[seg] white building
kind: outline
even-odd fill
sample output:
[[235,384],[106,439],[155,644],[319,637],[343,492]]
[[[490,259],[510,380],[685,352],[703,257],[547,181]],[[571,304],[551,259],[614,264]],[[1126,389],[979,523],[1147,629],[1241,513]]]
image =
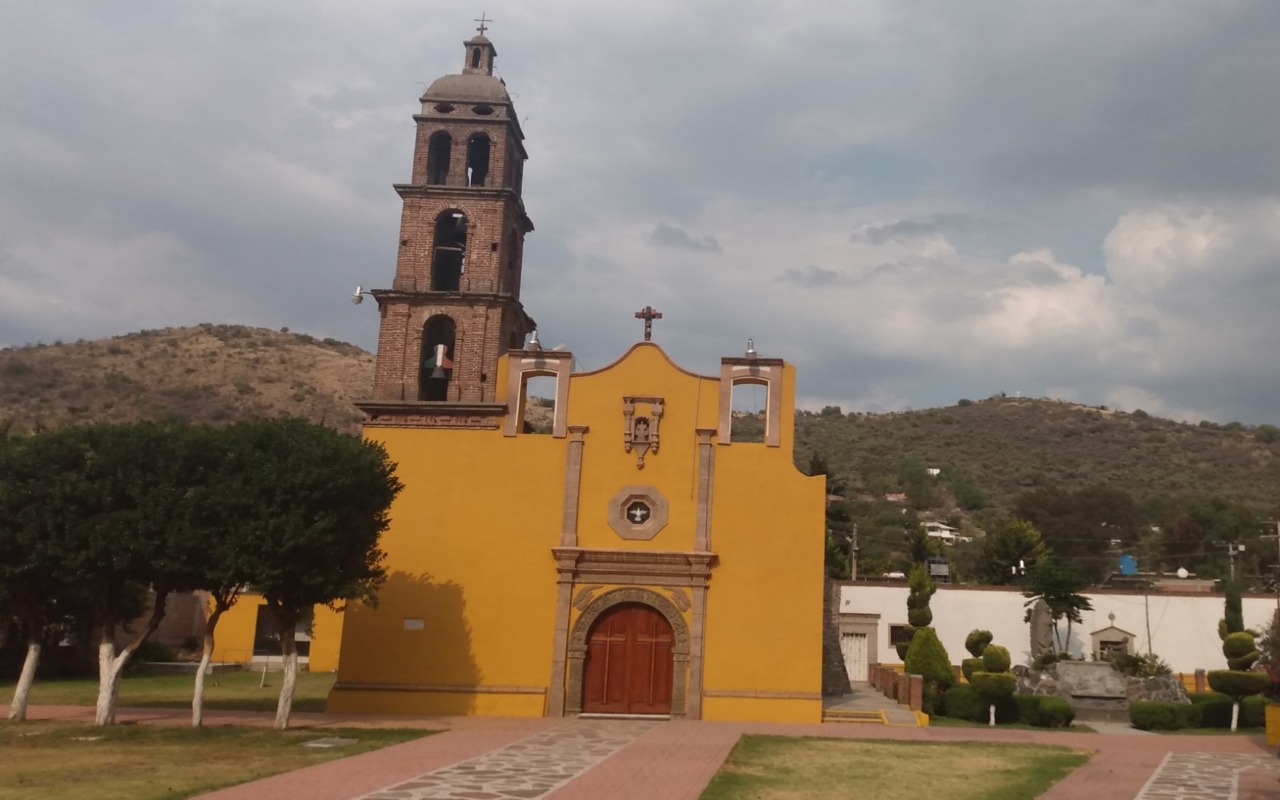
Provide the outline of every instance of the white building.
[[[1167,592],[1145,594],[1138,590],[1092,589],[1083,593],[1092,602],[1093,610],[1083,612],[1083,624],[1073,624],[1068,645],[1072,655],[1090,657],[1094,645],[1091,634],[1111,627],[1132,633],[1134,652],[1147,653],[1149,648],[1176,672],[1227,669],[1216,627],[1224,612],[1223,596],[1215,594]],[[1030,661],[1030,624],[1024,621],[1027,600],[1016,587],[941,585],[929,604],[934,616],[932,624],[954,665],[969,657],[963,646],[966,637],[975,627],[992,631],[995,643],[1008,648],[1015,664]],[[907,586],[847,582],[841,586],[839,608],[842,642],[853,680],[865,680],[865,664],[901,662],[892,644],[894,633],[905,631]],[[1276,595],[1250,595],[1243,598],[1245,626],[1258,632],[1267,627],[1278,608]],[[1066,622],[1060,623],[1061,636],[1066,636]]]

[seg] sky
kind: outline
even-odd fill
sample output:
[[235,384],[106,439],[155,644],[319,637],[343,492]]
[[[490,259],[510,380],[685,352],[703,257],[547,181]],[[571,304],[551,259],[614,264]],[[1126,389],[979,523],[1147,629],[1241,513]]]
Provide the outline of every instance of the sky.
[[376,348],[376,304],[351,305],[353,287],[390,287],[401,205],[391,185],[409,180],[418,96],[435,77],[458,72],[481,11],[527,139],[524,203],[537,229],[526,238],[522,299],[546,345],[565,344],[582,370],[607,366],[643,335],[633,312],[648,304],[664,312],[653,337],[682,366],[708,375],[752,338],[759,353],[797,365],[799,406],[877,412],[944,406],[999,394],[1045,397],[1193,421],[1280,424],[1280,101],[1280,4],[1272,0],[1139,3],[1080,0],[711,0],[622,4],[564,0],[488,0],[474,7],[418,0],[232,2],[228,0],[5,0],[0,12],[0,348],[216,321],[288,329]]

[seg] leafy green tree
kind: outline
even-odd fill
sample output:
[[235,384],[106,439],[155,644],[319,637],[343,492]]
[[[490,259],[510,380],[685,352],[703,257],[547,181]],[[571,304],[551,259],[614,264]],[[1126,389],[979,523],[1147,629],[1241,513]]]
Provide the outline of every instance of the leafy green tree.
[[[1055,646],[1058,652],[1068,652],[1071,635],[1072,623],[1083,623],[1081,611],[1092,610],[1091,600],[1078,593],[1088,585],[1087,581],[1073,566],[1051,557],[1029,572],[1024,585],[1024,596],[1030,598],[1024,605],[1028,608],[1023,620],[1030,623],[1033,605],[1042,599],[1047,607],[1052,621]],[[1065,638],[1061,634],[1058,624],[1064,618],[1067,622]]]
[[921,627],[916,629],[904,659],[904,669],[909,674],[921,675],[924,679],[923,696],[924,712],[933,713],[937,698],[947,690],[955,681],[955,674],[946,650],[933,629],[928,627]]
[[980,577],[985,584],[1004,585],[1011,583],[1018,576],[1012,569],[1020,566],[1031,571],[1045,561],[1049,552],[1035,526],[1025,520],[1010,519],[991,531],[982,539],[981,546]]
[[1073,492],[1047,486],[1017,496],[1014,504],[1016,516],[1032,523],[1055,555],[1072,564],[1090,581],[1099,581],[1114,569],[1115,558],[1111,551],[1112,539],[1124,546],[1137,540],[1142,520],[1137,506],[1130,495],[1122,490],[1106,487],[1089,487]]
[[388,525],[388,509],[402,487],[382,446],[295,419],[242,422],[228,429],[229,451],[225,469],[214,487],[210,503],[236,531],[234,553],[241,560],[228,566],[228,575],[246,574],[272,613],[281,636],[284,671],[275,725],[282,729],[288,725],[299,666],[293,632],[315,605],[337,606],[347,601],[376,602],[376,591],[385,578],[378,538]]
[[[114,722],[119,680],[130,657],[159,626],[169,592],[194,588],[197,569],[186,548],[192,540],[189,522],[189,497],[200,476],[201,449],[167,428],[145,422],[126,425],[97,425],[43,432],[33,436],[24,450],[21,472],[14,478],[21,501],[20,525],[57,556],[57,581],[74,588],[98,652],[99,692],[95,721],[102,726]],[[132,640],[117,652],[115,632],[145,609],[147,589],[151,595],[151,611]]]
[[26,639],[26,653],[8,713],[9,721],[25,720],[30,691],[48,632],[66,610],[69,589],[62,580],[59,568],[59,554],[48,547],[31,522],[31,516],[23,513],[27,499],[22,478],[35,454],[31,449],[32,439],[18,440],[0,434],[0,625],[10,614],[20,622]]

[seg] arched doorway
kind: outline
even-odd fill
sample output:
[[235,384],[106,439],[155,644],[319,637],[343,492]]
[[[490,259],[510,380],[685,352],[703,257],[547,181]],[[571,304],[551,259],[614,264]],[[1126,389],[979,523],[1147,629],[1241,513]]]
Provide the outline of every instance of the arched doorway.
[[672,710],[675,638],[671,625],[660,612],[642,603],[632,602],[613,606],[598,617],[587,635],[587,650],[583,667],[582,694],[582,712],[587,713],[644,714],[670,714]]

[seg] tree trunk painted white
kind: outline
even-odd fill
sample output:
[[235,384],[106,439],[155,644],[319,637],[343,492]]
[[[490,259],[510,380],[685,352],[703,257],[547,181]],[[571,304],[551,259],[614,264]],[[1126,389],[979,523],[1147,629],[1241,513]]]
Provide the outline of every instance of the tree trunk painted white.
[[996,714],[995,705],[991,704],[989,707],[989,726],[996,726]]
[[132,653],[132,649],[127,647],[120,653],[116,654],[114,641],[106,638],[99,643],[98,653],[99,667],[99,689],[96,706],[95,725],[105,726],[114,724],[120,681],[124,667]]
[[117,654],[113,638],[114,622],[100,625],[102,639],[99,644],[99,688],[94,723],[99,726],[114,725],[120,682],[124,669],[133,654],[159,626],[164,616],[164,607],[168,592],[156,592],[152,612],[145,627],[135,639]]
[[1231,724],[1230,730],[1233,732],[1237,732],[1240,705],[1240,701],[1234,701],[1233,706]]
[[293,628],[289,627],[281,632],[281,642],[283,659],[282,670],[283,668],[282,681],[274,727],[278,730],[285,730],[288,726],[292,703],[298,677],[298,660],[296,644],[293,637]]
[[41,653],[42,645],[37,641],[30,641],[28,647],[23,666],[14,693],[8,716],[9,721],[19,722],[25,720],[30,692],[34,679]]
[[206,674],[210,665],[215,644],[214,632],[218,621],[226,607],[221,603],[217,603],[207,622],[203,642],[202,657],[195,677],[192,707],[192,727],[201,727],[203,716],[203,700]]

